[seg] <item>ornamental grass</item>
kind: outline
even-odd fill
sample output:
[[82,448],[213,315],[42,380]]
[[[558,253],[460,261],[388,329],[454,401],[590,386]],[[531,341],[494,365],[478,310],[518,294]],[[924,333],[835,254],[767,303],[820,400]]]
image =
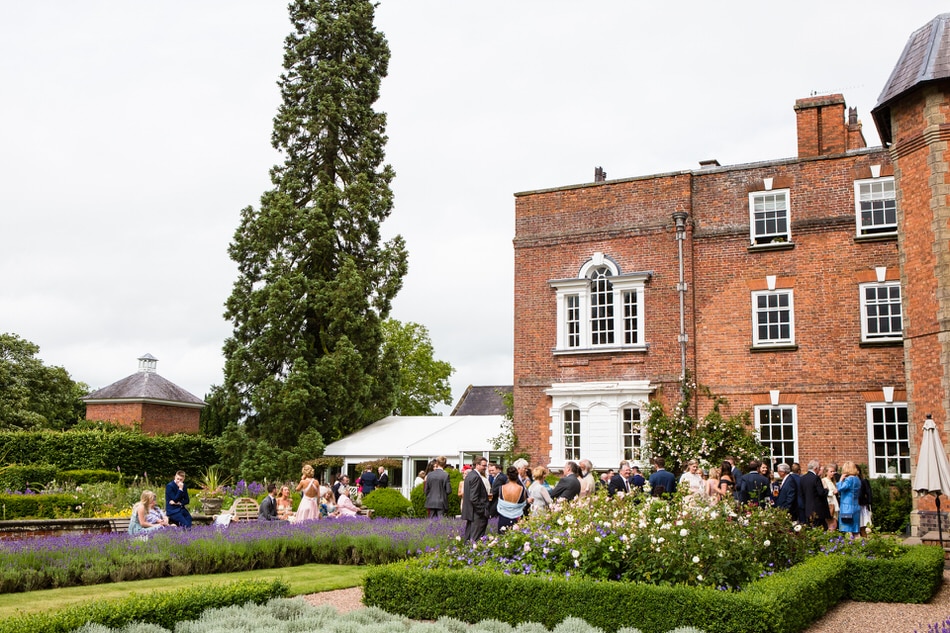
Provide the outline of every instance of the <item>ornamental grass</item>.
[[227,527],[196,526],[189,530],[169,528],[151,533],[145,538],[121,534],[71,535],[0,543],[0,593],[5,593],[182,575],[225,573],[255,569],[285,567],[312,563],[361,565],[394,562],[450,543],[461,532],[461,524],[453,519],[440,520],[340,518],[291,524],[283,521],[234,523]]

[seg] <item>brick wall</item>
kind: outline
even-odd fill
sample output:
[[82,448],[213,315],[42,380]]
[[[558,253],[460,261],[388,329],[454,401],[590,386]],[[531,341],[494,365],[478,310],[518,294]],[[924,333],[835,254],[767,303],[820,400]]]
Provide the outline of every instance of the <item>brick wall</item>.
[[199,433],[200,409],[187,407],[140,402],[116,402],[108,403],[87,404],[86,419],[110,421],[133,428],[140,425],[142,432],[149,434]]
[[[882,165],[882,176],[894,173],[887,153],[879,149],[843,154],[848,134],[844,119],[844,100],[832,96],[823,112],[812,103],[796,103],[800,134],[816,134],[801,141],[815,157],[732,167],[721,167],[517,194],[516,200],[515,277],[515,426],[521,446],[539,464],[551,459],[549,398],[543,391],[554,383],[620,380],[650,380],[668,408],[677,400],[680,369],[678,267],[673,211],[689,212],[683,260],[688,289],[686,296],[687,365],[698,382],[728,399],[727,415],[750,409],[775,389],[797,405],[800,458],[868,463],[866,393],[880,393],[885,385],[905,390],[902,346],[862,346],[858,282],[884,266],[895,279],[899,264],[896,239],[855,240],[854,180],[870,177],[870,165]],[[597,251],[618,263],[622,272],[651,271],[645,290],[647,351],[556,355],[556,301],[549,280],[576,278],[582,265]],[[762,352],[752,350],[751,288],[764,287],[767,275],[777,276],[794,288],[795,350]],[[791,243],[768,249],[750,248],[749,192],[764,190],[767,177],[772,179],[772,189],[790,188]],[[709,404],[700,402],[696,413],[704,415]],[[824,133],[818,138],[819,117],[824,117]]]

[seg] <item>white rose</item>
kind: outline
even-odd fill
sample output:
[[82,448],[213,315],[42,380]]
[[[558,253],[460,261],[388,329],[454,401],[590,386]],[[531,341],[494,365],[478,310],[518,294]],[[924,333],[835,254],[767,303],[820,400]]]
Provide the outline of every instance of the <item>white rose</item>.
[[683,537],[687,536],[689,533],[689,531],[685,528],[684,528],[680,530],[680,536]]
[[693,564],[694,563],[698,563],[700,562],[700,558],[698,555],[694,555],[692,559]]
[[577,549],[571,551],[571,553],[572,557],[575,559],[579,558],[580,554],[580,553]]

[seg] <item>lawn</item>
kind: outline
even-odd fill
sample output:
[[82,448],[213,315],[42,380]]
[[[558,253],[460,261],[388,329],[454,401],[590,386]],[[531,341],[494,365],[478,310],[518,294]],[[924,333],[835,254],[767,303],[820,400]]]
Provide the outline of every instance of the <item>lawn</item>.
[[0,619],[19,614],[44,612],[93,601],[118,599],[137,593],[175,590],[213,583],[221,583],[243,580],[267,580],[280,579],[291,587],[291,595],[299,595],[359,586],[368,568],[364,566],[351,566],[311,564],[294,567],[258,570],[223,574],[184,576],[78,587],[42,590],[25,593],[0,594]]

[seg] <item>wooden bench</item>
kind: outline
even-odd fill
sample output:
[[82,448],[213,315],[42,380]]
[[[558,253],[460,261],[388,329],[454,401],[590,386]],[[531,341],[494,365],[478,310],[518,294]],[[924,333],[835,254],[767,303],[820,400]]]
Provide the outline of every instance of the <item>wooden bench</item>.
[[231,515],[233,521],[242,521],[257,520],[259,515],[259,505],[255,499],[247,497],[241,497],[235,499],[231,507],[226,512]]
[[128,533],[131,517],[118,517],[109,519],[109,523],[111,531],[117,533]]

